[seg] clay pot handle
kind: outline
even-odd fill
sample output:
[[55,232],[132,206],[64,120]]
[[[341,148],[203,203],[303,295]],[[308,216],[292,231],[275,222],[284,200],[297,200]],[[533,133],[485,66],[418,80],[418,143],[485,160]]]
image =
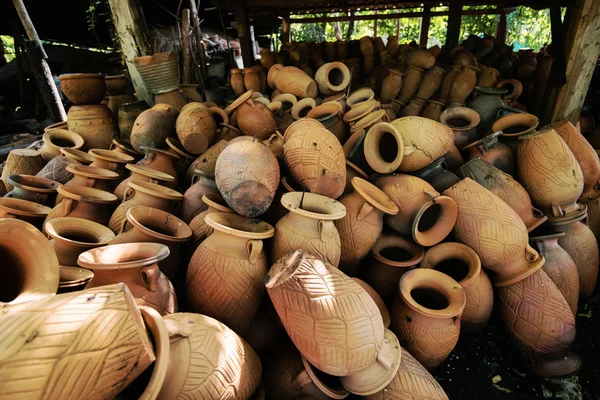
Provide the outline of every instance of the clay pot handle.
[[135,191],[133,188],[129,187],[127,187],[124,192],[122,203],[123,203],[129,200],[135,195]]
[[381,351],[380,351],[377,356],[377,362],[381,365],[387,370],[391,369],[393,365],[394,361],[394,359],[388,354]]
[[292,387],[297,390],[298,390],[312,383],[312,380],[305,369],[303,369],[292,381]]
[[152,265],[144,267],[140,269],[140,276],[145,285],[148,290],[152,292],[156,292],[158,288],[158,282],[161,274],[159,268],[157,264],[152,264]]
[[248,260],[251,264],[255,264],[258,260],[262,251],[263,247],[263,242],[260,240],[249,240],[247,243]]
[[132,223],[131,225],[126,217],[122,222],[120,228],[120,229],[117,234],[119,235],[129,230],[133,227]]
[[405,146],[404,149],[404,154],[405,156],[413,153],[418,149],[416,147],[411,145],[412,146]]
[[531,263],[536,262],[539,258],[540,257],[539,253],[528,244],[527,244],[525,248],[525,257],[527,261]]
[[366,201],[365,201],[361,207],[357,215],[357,220],[361,221],[368,216],[368,214],[372,212],[374,208],[371,204]]
[[335,229],[336,229],[334,224],[330,221],[319,220],[317,226],[321,241],[326,243],[328,239],[332,236]]
[[179,340],[190,336],[193,332],[190,328],[179,321],[171,319],[165,319],[164,321],[169,335],[170,343],[173,343]]
[[109,151],[110,149],[111,151],[116,149],[117,145],[113,142],[112,141],[109,147]]
[[56,218],[61,217],[65,217],[69,215],[75,207],[77,205],[77,201],[72,199],[66,198],[61,202],[60,214],[56,216]]
[[144,322],[152,334],[154,346],[156,350],[156,358],[150,379],[144,391],[141,395],[138,400],[152,400],[157,398],[163,385],[169,365],[169,354],[170,350],[169,333],[163,319],[157,311],[147,306],[139,306]]
[[192,177],[191,182],[192,187],[193,185],[198,182],[199,176],[195,174],[194,174]]
[[429,200],[435,203],[436,199],[440,196],[439,193],[436,193],[428,191],[423,191],[423,193],[431,199]]
[[565,215],[564,211],[558,203],[551,203],[551,211],[553,216],[556,217],[562,217]]

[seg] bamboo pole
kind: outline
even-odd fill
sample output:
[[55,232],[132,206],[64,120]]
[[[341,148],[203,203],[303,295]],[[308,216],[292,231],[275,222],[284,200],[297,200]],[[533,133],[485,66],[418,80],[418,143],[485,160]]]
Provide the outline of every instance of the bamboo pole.
[[190,31],[190,9],[182,9],[182,22],[181,29],[182,43],[183,63],[182,84],[190,84],[192,79],[192,59],[191,54]]

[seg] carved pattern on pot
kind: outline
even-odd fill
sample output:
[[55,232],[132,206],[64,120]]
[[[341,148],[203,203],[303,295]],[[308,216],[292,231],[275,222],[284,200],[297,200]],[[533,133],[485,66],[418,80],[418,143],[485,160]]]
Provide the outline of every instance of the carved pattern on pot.
[[205,222],[205,218],[208,214],[217,212],[222,213],[234,213],[234,211],[227,207],[225,202],[220,195],[217,196],[209,194],[205,194],[202,198],[203,202],[208,206],[208,209],[196,215],[191,221],[189,225],[192,230],[192,237],[188,246],[191,250],[192,254],[204,239],[212,234],[214,230]]
[[44,167],[44,161],[39,151],[30,149],[16,149],[10,151],[6,160],[2,173],[1,178],[6,186],[7,191],[12,190],[13,186],[5,182],[10,175],[18,174],[35,175]]
[[[201,103],[189,103],[182,108],[176,122],[176,127],[177,136],[185,150],[193,154],[200,154],[207,150],[214,139],[216,134],[217,126],[210,110]],[[160,146],[151,146],[155,148]]]
[[322,95],[327,96],[333,95],[333,94],[344,91],[350,83],[351,78],[350,71],[346,65],[341,62],[333,62],[331,63],[327,63],[321,66],[316,72],[314,78],[318,86],[319,91]]
[[77,105],[73,106],[69,109],[67,118],[68,126],[68,130],[80,135],[84,139],[86,148],[91,149],[97,148],[100,149],[108,149],[117,132],[113,114],[107,106],[99,104],[97,105]]
[[209,176],[215,176],[215,169],[218,157],[228,144],[228,141],[224,140],[220,140],[203,153],[196,158],[190,165],[187,170],[186,177],[186,182],[190,182],[193,176],[196,169],[201,171],[205,173]]

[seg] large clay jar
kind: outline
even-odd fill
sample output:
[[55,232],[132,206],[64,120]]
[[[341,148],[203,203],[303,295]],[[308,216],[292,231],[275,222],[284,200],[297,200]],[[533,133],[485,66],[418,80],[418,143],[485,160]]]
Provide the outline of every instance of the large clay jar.
[[487,324],[493,310],[493,291],[491,283],[486,273],[481,267],[481,262],[477,254],[469,247],[460,243],[447,242],[439,244],[427,250],[419,268],[433,269],[446,274],[460,284],[465,294],[466,304],[461,317],[461,333],[475,334],[481,331]]
[[460,65],[452,65],[452,69],[450,69],[443,79],[439,94],[439,99],[445,103],[448,101],[450,94],[451,90],[457,75],[461,72],[462,68]]
[[[185,150],[193,154],[200,154],[207,150],[210,145],[215,138],[217,126],[210,110],[201,103],[194,102],[186,105],[182,108],[176,122],[176,130],[178,138]],[[151,146],[155,148],[160,146]]]
[[348,268],[356,265],[369,254],[382,232],[384,214],[393,215],[397,214],[399,209],[389,196],[371,183],[359,177],[352,178],[353,192],[342,196],[339,201],[346,207],[346,216],[334,222],[340,235],[342,252],[340,262],[341,267]]
[[425,49],[417,48],[412,48],[406,52],[406,63],[409,65],[418,67],[424,69],[430,69],[434,66],[435,62],[435,57]]
[[71,74],[64,74],[59,76],[60,86],[61,90],[70,101],[75,105],[92,104],[97,104],[101,102],[106,92],[107,88],[104,75],[96,73],[75,73]]
[[257,71],[253,68],[244,68],[243,72],[243,76],[244,86],[247,91],[250,90],[259,93],[261,92],[261,84],[259,76]]
[[206,215],[213,213],[234,213],[234,211],[227,207],[227,205],[220,195],[210,194],[210,193],[202,196],[202,201],[208,208],[195,216],[191,221],[189,225],[192,230],[192,237],[187,247],[191,250],[191,255],[204,239],[213,233],[213,228],[206,223],[205,220]]
[[238,96],[242,94],[247,90],[245,86],[244,80],[243,69],[236,68],[231,70],[231,74],[230,83],[235,95]]
[[115,118],[111,110],[106,106],[101,103],[96,105],[76,105],[71,107],[68,112],[68,130],[80,135],[85,140],[85,146],[89,149],[97,148],[100,149],[108,149],[113,138],[117,136]]
[[177,186],[178,179],[179,177],[177,172],[176,163],[179,159],[178,155],[168,150],[143,147],[142,149],[145,154],[144,158],[137,162],[138,165],[153,169],[173,177],[174,177],[174,181],[165,183],[167,187],[174,188]]
[[572,215],[578,212],[581,208],[577,201],[582,193],[584,185],[584,179],[582,171],[573,154],[565,142],[551,126],[543,127],[539,132],[534,132],[520,137],[518,156],[518,172],[519,180],[531,196],[533,203],[541,209],[550,219]]
[[477,80],[477,86],[484,87],[496,87],[498,82],[498,78],[500,73],[497,69],[486,67],[481,72]]
[[119,152],[128,155],[132,156],[135,160],[139,160],[142,156],[141,154],[134,150],[132,146],[127,142],[123,141],[119,139],[113,139],[109,150]]
[[539,252],[546,260],[543,269],[557,287],[567,302],[574,316],[577,315],[577,310],[579,295],[579,289],[580,285],[579,276],[576,264],[566,250],[559,245],[558,240],[566,235],[562,232],[560,233],[531,237],[530,241]]
[[401,102],[402,105],[406,105],[410,99],[414,96],[418,89],[420,84],[423,77],[423,69],[410,65],[406,70],[406,72],[403,78],[402,77],[403,81],[401,89],[397,97]]
[[343,193],[346,179],[346,169],[343,150],[341,145],[337,138],[318,121],[310,119],[300,119],[289,126],[284,135],[284,159],[294,180],[312,193],[321,194],[331,198],[337,198]]
[[396,69],[390,69],[388,75],[384,78],[381,89],[380,99],[382,103],[390,103],[392,99],[395,99],[401,91],[403,84],[403,79],[404,73]]
[[446,70],[441,67],[436,65],[427,72],[424,76],[420,84],[417,92],[414,96],[422,100],[427,100],[433,96],[440,88],[442,84],[443,79],[446,74]]
[[475,111],[465,107],[455,107],[444,110],[439,117],[439,121],[451,128],[454,134],[454,145],[459,148],[461,148],[477,140],[476,128],[480,121],[480,117]]
[[423,180],[414,176],[401,174],[392,174],[394,175],[383,176],[377,179],[376,183],[379,188],[391,198],[401,212],[396,215],[389,215],[385,217],[385,221],[388,226],[399,233],[412,236],[415,241],[424,246],[432,246],[443,240],[452,230],[457,219],[458,210],[455,201],[448,197],[440,195],[430,184]]
[[318,86],[319,92],[325,96],[329,96],[344,91],[350,83],[351,77],[350,71],[346,65],[341,62],[333,62],[331,63],[327,63],[321,66],[316,72],[314,78]]
[[466,99],[467,99],[475,87],[478,69],[471,66],[464,66],[458,74],[456,75],[449,93],[448,106],[449,108],[456,107],[464,107]]
[[61,186],[60,183],[52,180],[29,175],[12,175],[8,177],[7,182],[13,189],[3,197],[16,198],[35,202],[44,205],[53,206],[57,197],[57,189]]
[[7,219],[18,219],[29,223],[38,229],[42,231],[44,220],[50,212],[51,208],[34,202],[20,199],[15,199],[0,197],[0,218]]
[[126,154],[114,151],[98,149],[93,149],[88,151],[88,154],[94,157],[94,161],[89,166],[94,167],[103,168],[118,173],[119,177],[111,182],[115,187],[128,176],[128,172],[126,168],[126,164],[133,162],[134,158]]
[[258,309],[264,293],[263,283],[267,270],[267,261],[263,246],[263,240],[273,236],[274,230],[272,226],[259,220],[228,213],[212,213],[205,216],[205,222],[214,229],[214,233],[204,240],[196,250],[189,263],[186,278],[185,290],[189,308],[194,311],[217,318],[238,333],[243,334],[247,331],[251,319]]
[[130,143],[137,152],[142,153],[141,147],[144,146],[156,148],[162,147],[166,139],[173,133],[174,129],[173,121],[168,112],[156,106],[143,112],[138,115],[131,129],[130,138]]
[[129,143],[131,134],[135,121],[140,114],[145,110],[149,109],[148,104],[143,100],[127,103],[119,105],[117,113],[117,117],[119,134],[119,138]]
[[274,133],[277,128],[277,124],[274,115],[267,106],[259,102],[254,101],[250,98],[254,92],[248,91],[232,103],[225,111],[235,111],[237,115],[237,123],[240,130],[246,135],[254,137],[260,140],[266,140]]
[[369,166],[375,171],[382,174],[391,173],[397,170],[400,166],[403,160],[405,152],[404,139],[396,127],[388,122],[382,122],[374,125],[369,129],[364,139],[363,145],[364,157]]
[[43,138],[44,143],[42,147],[39,151],[46,163],[53,158],[61,155],[60,148],[69,148],[80,149],[84,144],[84,140],[79,134],[62,129],[54,129],[44,133]]
[[346,209],[342,203],[324,196],[310,193],[296,192],[283,194],[280,202],[289,212],[278,221],[276,225],[271,259],[278,260],[291,251],[297,249],[302,249],[324,260],[337,267],[340,261],[341,249],[340,236],[333,222],[344,217],[346,213]]
[[127,164],[126,167],[131,173],[129,177],[124,180],[117,186],[113,192],[122,202],[124,194],[128,186],[128,182],[132,180],[149,182],[169,187],[174,185],[176,179],[170,175],[164,173],[154,169],[140,165],[132,164]]
[[316,82],[302,70],[298,68],[290,66],[284,67],[278,67],[277,63],[270,69],[267,77],[268,81],[273,83],[271,87],[274,85],[277,90],[282,93],[289,93],[294,95],[299,98],[310,97],[315,98],[318,93],[318,88]]
[[477,133],[480,138],[487,135],[493,123],[497,118],[498,112],[503,106],[502,96],[507,93],[506,89],[493,88],[489,87],[475,87],[473,90],[472,100],[468,103],[468,107],[476,111],[480,116],[481,121],[477,128]]
[[453,144],[454,138],[452,130],[448,127],[436,121],[420,117],[404,117],[392,121],[392,125],[399,131],[404,140],[405,152],[399,171],[406,172],[413,172],[423,168],[439,158],[447,152]]
[[454,237],[474,250],[481,260],[482,266],[493,273],[492,280],[495,286],[506,286],[519,281],[533,274],[543,266],[544,260],[528,243],[528,233],[525,225],[516,212],[500,198],[470,178],[466,178],[442,193],[454,199],[458,207],[458,217],[454,231]]
[[499,197],[515,211],[523,221],[529,233],[549,219],[540,210],[532,206],[530,197],[526,190],[514,179],[509,175],[483,160],[479,159],[472,159],[457,170],[456,174],[461,178],[469,177]]
[[203,195],[207,194],[211,194],[220,196],[220,193],[217,187],[214,177],[205,175],[202,171],[197,171],[192,180],[192,185],[185,191],[181,214],[183,220],[189,223],[195,215],[207,209],[208,207],[202,200]]
[[1,178],[6,186],[7,191],[12,190],[13,186],[7,183],[7,178],[11,175],[36,175],[44,166],[44,161],[39,151],[31,149],[16,149],[10,151],[4,164],[4,167],[2,171]]
[[397,335],[403,345],[423,366],[429,370],[435,369],[446,359],[457,343],[461,326],[461,315],[466,305],[466,297],[461,285],[449,276],[435,270],[418,268],[404,274],[400,280],[399,291],[391,311],[392,321],[392,329]]
[[[119,173],[102,168],[79,165],[69,165],[66,170],[73,174],[73,178],[64,185],[74,185],[85,186],[99,189],[104,191],[111,192],[113,191],[111,182],[119,178]],[[63,199],[59,195],[56,202],[57,204]]]
[[348,376],[367,368],[380,357],[384,338],[384,327],[380,312],[376,304],[364,289],[340,270],[302,250],[297,250],[289,253],[272,266],[265,280],[265,286],[284,327],[297,348],[310,363],[323,372],[336,376]]
[[463,152],[467,152],[469,160],[476,159],[481,159],[499,169],[507,174],[514,176],[516,171],[516,161],[510,148],[506,145],[497,141],[502,132],[495,132],[462,148]]

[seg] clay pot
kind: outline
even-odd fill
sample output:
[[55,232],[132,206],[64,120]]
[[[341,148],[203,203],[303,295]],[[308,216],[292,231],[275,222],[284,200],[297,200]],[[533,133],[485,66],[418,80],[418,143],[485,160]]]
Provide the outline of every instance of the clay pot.
[[420,266],[421,268],[432,269],[444,273],[459,283],[464,292],[466,300],[465,307],[461,317],[461,333],[475,334],[481,331],[487,324],[493,308],[493,291],[491,283],[485,271],[481,269],[481,261],[475,252],[464,244],[448,242],[439,244],[427,250]]
[[85,146],[89,149],[109,149],[112,140],[117,134],[115,118],[111,110],[107,106],[100,104],[95,105],[76,105],[71,107],[68,112],[68,130],[80,135],[85,142]]
[[271,50],[264,48],[260,50],[261,59],[260,57],[261,65],[267,70],[268,70],[276,63],[275,56]]
[[419,116],[421,112],[421,111],[425,105],[425,100],[422,100],[418,98],[414,97],[401,111],[399,115],[399,117],[415,116]]
[[130,176],[121,182],[115,189],[113,193],[118,199],[122,201],[126,190],[128,186],[128,182],[132,180],[148,182],[165,186],[173,185],[175,180],[172,176],[151,168],[134,164],[127,164],[126,167],[131,172]]
[[77,266],[77,260],[79,255],[88,250],[107,245],[116,235],[110,229],[95,222],[79,218],[65,217],[63,218],[57,218],[47,222],[44,228],[61,266]]
[[539,123],[539,119],[535,115],[524,113],[517,113],[504,116],[498,119],[493,123],[491,128],[492,132],[502,131],[501,140],[510,147],[513,153],[517,153],[519,140],[520,137],[533,132],[537,127]]
[[196,173],[192,179],[192,184],[186,191],[185,190],[181,215],[183,220],[189,223],[195,215],[207,209],[208,207],[202,200],[203,195],[208,194],[212,194],[220,196],[214,177],[208,176],[202,172],[197,170]]
[[388,74],[383,81],[381,89],[381,93],[380,98],[382,103],[387,103],[391,102],[391,100],[396,98],[402,89],[403,83],[402,77],[404,76],[404,73],[396,69],[390,69]]
[[4,167],[2,171],[1,178],[6,186],[7,191],[11,191],[13,187],[7,182],[7,178],[11,175],[36,175],[44,166],[44,161],[41,155],[37,150],[27,149],[16,149],[10,151],[4,164]]
[[242,335],[248,328],[252,316],[256,313],[264,292],[263,282],[266,272],[267,263],[262,240],[272,237],[274,233],[273,227],[265,222],[228,213],[212,213],[205,216],[206,223],[214,229],[214,233],[204,240],[193,254],[189,264],[186,279],[186,295],[190,309],[217,318]]
[[205,219],[206,215],[213,213],[234,213],[234,211],[227,207],[227,205],[220,195],[212,194],[209,193],[202,196],[202,202],[209,208],[197,214],[191,221],[189,225],[192,230],[192,235],[188,247],[191,251],[192,255],[195,250],[205,238],[211,235],[214,231],[212,227],[206,224]]
[[176,191],[154,183],[130,180],[128,184],[129,187],[125,190],[123,200],[116,209],[110,218],[107,226],[117,234],[121,233],[122,228],[126,220],[126,213],[132,206],[141,205],[154,208],[177,215],[183,199],[183,195]]
[[56,123],[55,123],[48,126],[44,128],[44,133],[50,130],[55,129],[67,129],[67,125],[68,125],[67,121],[61,121]]
[[[383,110],[380,109],[376,111],[370,112],[364,116],[359,119],[354,121],[351,124],[351,133],[357,132],[362,130],[367,131],[373,126],[378,123],[383,122],[386,114],[387,113]],[[346,114],[351,116],[352,110]],[[355,109],[359,109],[361,107],[356,105]]]
[[39,150],[42,157],[46,163],[53,158],[61,155],[60,148],[69,148],[80,149],[84,144],[84,139],[78,134],[62,129],[54,129],[44,133],[43,138],[44,143],[41,149]]
[[401,101],[402,105],[406,105],[410,99],[414,96],[418,89],[420,85],[421,81],[423,77],[423,69],[410,65],[406,70],[406,72],[403,78],[403,83],[399,95],[396,97]]
[[114,118],[118,121],[118,109],[121,104],[126,104],[134,102],[138,100],[134,94],[122,94],[118,95],[114,95],[108,96],[108,101],[107,105],[113,114]]
[[428,119],[420,117],[403,117],[393,121],[392,124],[400,133],[404,139],[405,151],[404,157],[398,171],[411,172],[421,169],[445,154],[453,143],[453,133],[451,129],[441,123]]
[[351,77],[350,71],[346,65],[341,62],[333,62],[331,63],[327,63],[321,66],[316,72],[314,78],[317,84],[320,93],[325,96],[329,96],[345,90],[350,83]]
[[293,192],[284,194],[280,202],[289,212],[278,221],[276,226],[271,259],[278,260],[292,250],[302,249],[324,260],[337,267],[340,261],[341,251],[340,236],[334,222],[346,216],[346,210],[343,204],[327,197],[310,193]]
[[290,66],[284,67],[278,67],[276,63],[269,71],[267,78],[271,88],[275,87],[280,93],[289,93],[301,98],[309,97],[313,98],[317,97],[318,89],[316,82],[302,70],[298,68]]
[[572,215],[580,210],[580,206],[577,201],[582,193],[584,182],[582,171],[573,154],[565,142],[551,126],[543,127],[539,132],[534,132],[520,137],[518,156],[518,172],[519,180],[531,196],[533,203],[541,209],[550,219]]
[[422,100],[427,100],[431,98],[440,88],[442,84],[443,79],[446,74],[446,70],[439,66],[434,66],[425,74],[420,84],[417,92],[414,96]]
[[498,79],[500,72],[496,69],[488,67],[482,69],[477,81],[476,85],[482,87],[497,87]]
[[291,110],[292,117],[296,120],[306,117],[310,111],[316,107],[316,103],[314,99],[310,98],[306,98],[300,100],[295,103]]
[[69,217],[85,219],[104,225],[108,223],[113,206],[118,200],[112,193],[106,192],[98,189],[74,185],[72,186],[62,186],[58,188],[58,193],[63,196],[63,200],[53,208],[46,218],[45,223],[53,219],[63,217]]
[[269,108],[263,104],[249,99],[252,95],[252,91],[248,91],[228,107],[226,111],[235,111],[237,115],[237,122],[240,129],[244,134],[262,140],[268,139],[274,133],[277,128],[277,124],[273,115]]
[[373,125],[368,131],[364,140],[363,150],[366,161],[373,170],[382,174],[394,172],[399,168],[404,158],[405,150],[404,139],[396,127],[389,123],[384,122]]
[[188,225],[183,221],[169,213],[155,208],[143,206],[131,206],[126,213],[126,219],[118,231],[118,235],[109,243],[111,244],[153,242],[162,244],[168,247],[169,252],[157,262],[161,270],[170,280],[174,280],[177,274],[180,262],[181,252],[182,245],[190,239],[192,232]]
[[455,200],[458,207],[458,217],[454,230],[454,238],[470,247],[478,254],[483,266],[493,273],[492,280],[495,286],[506,286],[524,279],[539,270],[544,265],[544,258],[537,253],[528,243],[528,234],[527,229],[517,213],[500,198],[470,178],[465,178],[460,182],[442,193]]
[[153,148],[141,147],[145,154],[145,156],[142,160],[138,161],[136,165],[138,165],[153,169],[173,177],[175,181],[166,183],[166,186],[175,189],[178,179],[178,174],[175,165],[179,158],[179,156],[168,150],[166,150]]
[[111,181],[111,185],[117,185],[129,175],[125,165],[134,161],[133,157],[119,152],[107,150],[93,149],[88,151],[89,154],[94,157],[94,161],[89,165],[92,167],[104,168],[119,174],[119,178]]
[[506,105],[514,106],[521,95],[523,91],[523,86],[521,82],[515,79],[504,79],[497,83],[496,87],[502,89],[506,89],[508,92],[502,98]]
[[247,90],[244,81],[243,70],[238,68],[234,68],[236,69],[231,69],[230,83],[233,89],[235,95],[238,96],[242,94]]
[[175,166],[177,173],[178,179],[183,180],[186,174],[187,168],[189,167],[193,160],[195,160],[197,156],[188,153],[183,147],[180,141],[176,138],[168,137],[166,141],[168,147],[168,151],[177,156],[179,160],[175,161]]
[[163,146],[166,139],[173,133],[174,124],[168,112],[155,106],[148,110],[141,112],[136,119],[130,133],[130,143],[137,152],[142,153],[141,147],[144,146],[148,147],[159,148]]
[[462,67],[459,65],[452,65],[452,69],[450,69],[443,79],[439,94],[440,101],[447,103],[450,95],[450,92],[452,88],[457,75],[462,71]]
[[464,107],[466,103],[465,102],[475,87],[478,69],[471,66],[464,66],[456,76],[451,87],[448,100],[449,100],[448,106],[449,108],[456,107]]
[[8,177],[7,182],[13,189],[3,197],[14,198],[31,201],[44,205],[53,206],[57,197],[57,190],[61,185],[60,183],[52,180],[30,175],[12,175]]
[[506,145],[497,141],[502,132],[495,132],[462,148],[463,152],[467,152],[469,160],[481,158],[481,159],[510,175],[515,175],[516,169],[516,161],[510,148]]
[[122,104],[118,106],[117,117],[119,134],[119,138],[128,142],[130,141],[130,136],[136,120],[139,115],[144,111],[149,109],[148,105],[145,101],[141,100],[133,102]]
[[445,105],[443,102],[434,100],[429,100],[426,105],[421,112],[421,117],[427,118],[436,121],[440,121],[440,116]]
[[352,179],[353,192],[342,196],[339,201],[346,207],[347,214],[341,219],[334,222],[340,235],[342,252],[340,260],[340,266],[347,268],[355,265],[368,255],[382,232],[384,214],[394,215],[398,213],[398,208],[385,192],[363,179],[357,177]]
[[480,117],[475,111],[465,107],[455,107],[453,108],[448,108],[441,113],[439,121],[451,128],[454,134],[454,145],[461,148],[477,140],[476,128],[480,121]]
[[77,291],[82,291],[90,280],[93,278],[93,272],[89,270],[77,267],[67,266],[60,266],[60,276],[59,285],[56,294],[70,293]]
[[261,92],[260,79],[258,73],[255,69],[251,68],[244,68],[243,73],[243,79],[246,90],[250,90],[256,92]]
[[331,198],[337,198],[343,193],[346,179],[346,170],[342,146],[335,136],[317,121],[310,119],[301,119],[290,125],[284,134],[284,159],[294,180],[313,193],[324,195]]
[[424,69],[430,69],[434,67],[435,61],[435,57],[425,49],[417,48],[413,48],[406,52],[406,62],[408,65],[418,67]]
[[136,160],[138,160],[143,156],[133,149],[129,143],[118,139],[113,139],[110,146],[109,150],[114,151],[128,155],[132,157]]
[[0,200],[0,218],[7,219],[18,219],[27,222],[42,231],[44,220],[50,212],[51,208],[35,202],[20,199],[1,197]]
[[105,82],[105,76],[101,74],[89,73],[84,74],[78,73],[73,74],[64,74],[59,76],[60,86],[62,92],[74,105],[82,105],[99,104],[102,100],[107,90],[107,86]]
[[[118,173],[102,168],[79,165],[68,165],[66,170],[73,174],[73,179],[64,184],[67,186],[71,185],[84,186],[98,189],[109,192],[113,192],[111,182],[119,178]],[[56,204],[63,200],[61,195],[56,198]]]
[[[450,162],[448,159],[450,155],[450,152],[448,153],[421,170],[414,172],[415,176],[424,180],[432,186],[436,191],[441,192],[447,189],[461,180],[453,173],[449,170],[454,168],[449,168]],[[457,162],[458,166],[463,164],[462,158],[458,152],[459,161]]]
[[215,172],[216,163],[218,158],[220,154],[225,148],[228,144],[228,141],[224,140],[220,140],[199,156],[193,161],[191,163],[187,169],[186,176],[186,182],[190,182],[195,172],[195,170],[199,170],[210,176],[214,176]]
[[419,268],[406,272],[400,280],[399,291],[391,311],[392,319],[392,328],[407,349],[423,366],[429,370],[435,369],[446,359],[457,343],[461,325],[460,319],[466,303],[466,296],[460,284],[444,273],[431,269],[423,269]]
[[104,78],[106,86],[106,94],[110,96],[123,94],[127,89],[128,85],[128,81],[125,75],[121,74],[122,75],[115,75],[105,76]]
[[395,215],[387,215],[385,221],[389,227],[402,234],[411,235],[416,242],[424,246],[432,246],[443,240],[452,230],[457,219],[457,207],[454,201],[446,196],[442,196],[429,184],[423,180],[413,176],[400,174],[393,174],[377,179],[376,184],[383,192],[387,194],[402,212]]
[[[176,128],[177,136],[186,151],[195,154],[204,153],[215,138],[217,126],[212,114],[209,109],[200,103],[189,103],[183,107],[177,119]],[[151,146],[155,148],[160,146]]]
[[346,102],[347,106],[351,108],[361,103],[366,102],[373,100],[375,95],[374,91],[370,88],[361,88],[354,91],[348,95]]
[[503,106],[502,96],[506,94],[508,90],[504,89],[485,87],[475,87],[473,90],[473,95],[471,96],[471,100],[468,104],[468,108],[475,110],[480,115],[480,123],[477,127],[477,133],[480,138],[487,135],[494,121],[496,121],[498,113]]
[[[265,280],[265,286],[284,327],[297,348],[308,361],[321,371],[336,376],[348,376],[367,368],[382,356],[380,352],[383,346],[384,332],[383,322],[379,309],[367,292],[340,270],[302,250],[296,250],[288,254],[273,265]],[[311,340],[307,340],[307,326],[312,326],[311,332],[319,332],[316,336],[311,335]],[[338,330],[322,329],[334,322]],[[317,292],[326,293],[327,303],[322,296],[314,296]],[[345,310],[350,303],[354,312],[348,314]],[[291,295],[294,300],[286,301]],[[299,317],[304,321],[300,324]],[[349,336],[350,331],[355,334]]]
[[60,151],[63,157],[65,157],[71,161],[78,164],[85,165],[89,165],[94,161],[94,157],[90,155],[86,152],[80,150],[68,148],[61,148]]

